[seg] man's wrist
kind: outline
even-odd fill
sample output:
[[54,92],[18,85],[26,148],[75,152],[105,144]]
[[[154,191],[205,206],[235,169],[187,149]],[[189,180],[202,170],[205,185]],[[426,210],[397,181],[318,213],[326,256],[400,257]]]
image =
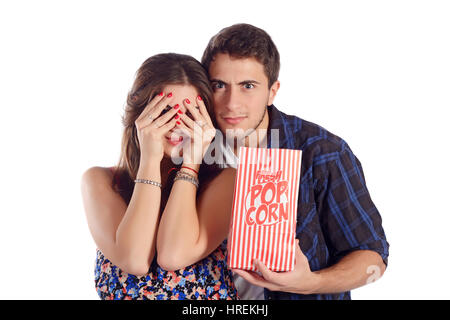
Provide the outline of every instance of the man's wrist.
[[321,288],[323,287],[323,274],[319,272],[313,272],[311,273],[313,281],[312,282],[311,294],[317,293],[321,292]]

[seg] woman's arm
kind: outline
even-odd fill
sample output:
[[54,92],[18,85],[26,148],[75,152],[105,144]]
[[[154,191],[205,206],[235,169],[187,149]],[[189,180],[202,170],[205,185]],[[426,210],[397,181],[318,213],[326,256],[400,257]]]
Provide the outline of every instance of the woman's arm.
[[[84,206],[89,228],[96,244],[106,257],[125,272],[139,276],[147,273],[155,252],[155,244],[161,198],[161,188],[152,185],[136,183],[128,208],[122,197],[111,187],[112,176],[107,168],[92,167],[83,174],[81,188]],[[160,163],[150,163],[140,167],[137,176],[161,182],[160,171]]]
[[202,193],[196,198],[196,188],[192,183],[182,180],[175,181],[160,222],[157,241],[158,263],[165,270],[177,270],[192,264],[204,258],[217,248],[228,235],[232,205],[236,170],[232,168],[227,168],[211,181]]
[[[111,176],[101,168],[91,168],[84,173],[82,180],[82,192],[87,219],[93,237],[98,247],[109,259],[123,270],[134,275],[143,275],[147,273],[155,254],[155,244],[161,201],[161,189],[156,185],[137,183],[134,187],[133,193],[128,206],[119,195],[111,187]],[[161,93],[155,97],[148,103],[135,122],[136,131],[139,143],[139,149],[140,157],[137,178],[161,182],[161,164],[164,154],[164,135],[175,127],[176,121],[173,117],[177,112],[177,108],[171,108],[167,113],[161,114],[173,97],[172,93],[165,95]]]

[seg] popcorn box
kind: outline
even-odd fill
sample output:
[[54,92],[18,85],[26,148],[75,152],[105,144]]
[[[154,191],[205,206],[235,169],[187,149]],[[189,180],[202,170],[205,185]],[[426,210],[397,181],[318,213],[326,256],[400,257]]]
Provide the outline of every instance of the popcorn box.
[[228,240],[228,266],[232,268],[250,270],[257,270],[253,260],[258,259],[273,271],[290,271],[294,269],[296,223],[302,150],[254,148],[241,147],[239,153],[239,159],[236,176],[234,192],[232,215]]

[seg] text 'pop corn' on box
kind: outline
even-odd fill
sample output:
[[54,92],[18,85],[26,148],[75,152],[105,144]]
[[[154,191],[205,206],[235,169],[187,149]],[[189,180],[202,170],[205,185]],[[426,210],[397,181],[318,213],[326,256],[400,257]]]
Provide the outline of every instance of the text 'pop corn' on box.
[[257,270],[252,259],[258,259],[273,271],[289,271],[294,269],[296,223],[301,163],[301,150],[255,148],[240,147],[239,158],[236,176],[233,203],[233,209],[228,240],[228,264],[230,268]]

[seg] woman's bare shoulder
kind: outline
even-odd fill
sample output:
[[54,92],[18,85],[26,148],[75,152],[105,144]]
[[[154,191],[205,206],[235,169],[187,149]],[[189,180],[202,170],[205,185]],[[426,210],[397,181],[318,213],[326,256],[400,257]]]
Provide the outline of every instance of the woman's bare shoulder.
[[83,173],[82,178],[82,183],[84,186],[101,185],[110,185],[113,177],[113,171],[114,167],[105,167],[95,166],[89,168]]

